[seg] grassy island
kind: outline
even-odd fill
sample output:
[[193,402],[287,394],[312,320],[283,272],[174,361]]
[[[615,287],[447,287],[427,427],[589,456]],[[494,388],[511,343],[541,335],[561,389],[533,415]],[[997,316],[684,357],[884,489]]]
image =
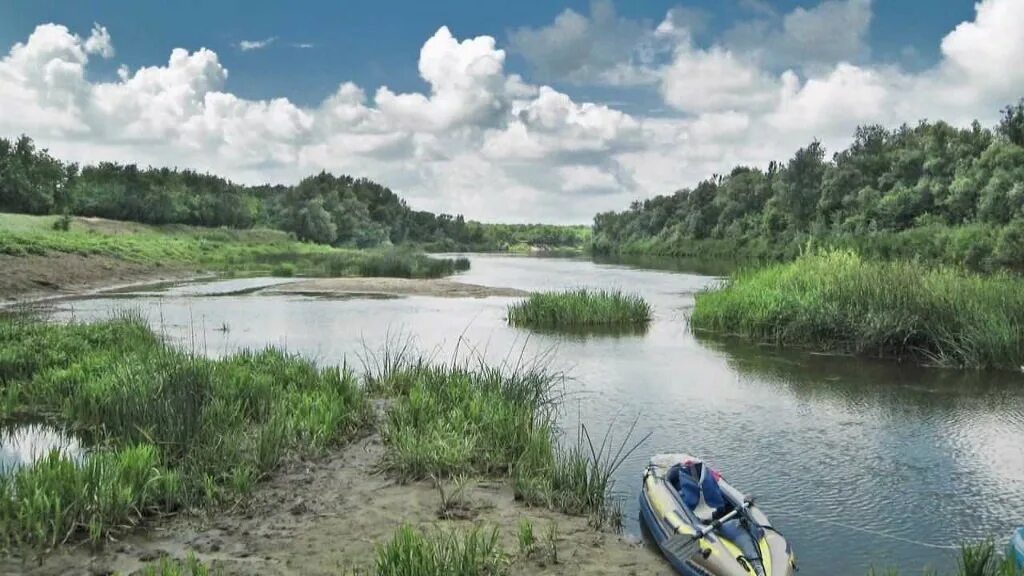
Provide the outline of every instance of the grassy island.
[[695,330],[739,337],[764,343],[914,361],[932,365],[970,368],[1019,370],[1024,361],[1024,280],[1002,274],[983,276],[952,267],[932,266],[906,261],[871,261],[847,251],[828,251],[801,257],[795,261],[736,274],[721,287],[698,295],[691,322]]
[[510,305],[508,309],[508,322],[514,326],[552,330],[569,330],[593,328],[602,329],[645,327],[651,320],[651,306],[639,295],[613,290],[590,290],[582,288],[568,291],[534,293],[521,302]]

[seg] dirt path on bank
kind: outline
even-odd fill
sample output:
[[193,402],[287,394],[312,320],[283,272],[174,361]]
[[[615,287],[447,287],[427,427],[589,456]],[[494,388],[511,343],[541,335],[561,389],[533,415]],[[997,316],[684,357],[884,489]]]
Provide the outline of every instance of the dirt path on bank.
[[557,526],[557,564],[547,557],[513,557],[510,574],[590,575],[673,574],[657,553],[640,542],[633,542],[614,534],[593,531],[584,519],[524,506],[515,501],[508,482],[490,481],[469,482],[464,490],[469,519],[441,520],[437,517],[441,501],[440,493],[429,481],[400,486],[376,470],[385,450],[378,434],[371,435],[320,461],[293,464],[259,487],[245,508],[205,518],[181,518],[162,523],[143,534],[133,534],[95,554],[85,549],[64,549],[39,564],[0,559],[0,574],[56,575],[61,574],[109,574],[116,571],[131,574],[153,560],[165,556],[183,559],[190,553],[227,574],[312,575],[372,573],[376,546],[388,541],[403,521],[422,528],[457,526],[467,530],[475,524],[499,528],[506,553],[518,554],[516,534],[521,518],[530,520],[540,541],[553,523]]
[[525,291],[512,288],[504,288],[483,286],[458,282],[447,279],[415,279],[376,277],[341,277],[302,280],[261,290],[262,294],[288,294],[329,297],[358,295],[377,296],[427,296],[461,298],[481,298],[493,296],[503,296],[512,297],[528,295]]
[[15,256],[0,254],[0,303],[4,302],[76,295],[87,290],[120,285],[144,280],[156,282],[193,277],[195,273],[183,267],[157,267],[99,255],[88,256],[77,254],[55,252],[44,255]]

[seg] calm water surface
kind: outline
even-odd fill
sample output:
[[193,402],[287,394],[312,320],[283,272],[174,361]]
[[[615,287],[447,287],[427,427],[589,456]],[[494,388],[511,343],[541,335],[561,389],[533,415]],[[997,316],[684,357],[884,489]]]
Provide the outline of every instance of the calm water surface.
[[533,290],[584,286],[628,289],[642,293],[654,306],[655,320],[645,335],[588,337],[534,334],[505,325],[507,298],[459,299],[416,297],[385,300],[363,300],[261,295],[249,291],[274,279],[227,280],[138,293],[63,302],[55,310],[59,318],[101,318],[127,306],[140,309],[160,332],[184,346],[216,357],[244,347],[278,345],[323,362],[356,365],[365,345],[375,347],[397,334],[414,337],[420,348],[445,358],[467,342],[495,361],[526,351],[551,353],[554,367],[569,373],[565,426],[572,430],[580,416],[591,430],[603,431],[610,424],[620,437],[636,415],[641,418],[636,435],[653,434],[618,472],[616,490],[627,506],[627,531],[638,533],[636,498],[641,470],[649,453],[681,450],[705,457],[746,493],[757,495],[763,508],[793,543],[805,574],[864,574],[870,566],[917,570],[926,565],[947,569],[953,567],[953,554],[936,546],[991,537],[1004,541],[1013,527],[1024,522],[1024,380],[1017,374],[984,374],[914,368],[894,364],[803,354],[782,354],[772,350],[697,338],[686,329],[695,293],[716,280],[711,276],[563,259],[471,255],[472,270],[455,278],[460,281]]

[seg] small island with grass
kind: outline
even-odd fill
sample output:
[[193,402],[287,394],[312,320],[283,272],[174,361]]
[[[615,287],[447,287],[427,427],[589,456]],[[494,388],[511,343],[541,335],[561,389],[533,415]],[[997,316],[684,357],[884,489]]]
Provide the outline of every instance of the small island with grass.
[[851,251],[834,250],[808,254],[792,262],[737,273],[722,286],[698,295],[690,326],[700,333],[735,336],[761,343],[908,361],[929,365],[960,368],[1019,370],[1024,360],[1024,282],[1008,274],[981,275],[950,266],[931,266],[909,261],[882,261],[866,259]]
[[512,326],[544,330],[625,330],[646,328],[651,319],[651,305],[639,295],[615,290],[597,290],[581,288],[572,290],[534,293],[527,298],[508,307],[508,321]]

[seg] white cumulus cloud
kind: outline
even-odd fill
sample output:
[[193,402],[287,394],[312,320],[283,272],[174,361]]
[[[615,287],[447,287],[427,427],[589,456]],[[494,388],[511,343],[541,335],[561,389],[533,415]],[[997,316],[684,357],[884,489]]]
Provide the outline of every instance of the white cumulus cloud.
[[[338,87],[316,104],[303,106],[284,98],[247,99],[230,92],[230,74],[215,51],[199,47],[175,48],[165,61],[132,70],[122,64],[115,79],[94,80],[86,73],[94,57],[114,58],[112,34],[98,24],[83,38],[60,24],[42,24],[0,57],[0,136],[31,135],[58,156],[81,162],[111,160],[209,170],[246,183],[293,182],[320,169],[369,177],[389,185],[418,208],[463,213],[472,218],[496,220],[587,222],[596,211],[625,208],[631,200],[673,191],[738,164],[759,165],[786,158],[816,137],[832,150],[847,144],[856,124],[880,123],[892,126],[924,118],[945,119],[963,125],[976,118],[991,125],[1002,106],[1023,96],[1024,68],[1016,65],[1024,54],[1024,4],[1018,0],[982,0],[973,19],[952,29],[941,41],[941,58],[933,67],[914,73],[856,58],[836,60],[838,52],[806,66],[794,65],[781,70],[755,49],[727,43],[725,36],[698,43],[685,13],[671,14],[643,34],[658,58],[635,59],[636,52],[617,64],[619,72],[630,69],[658,87],[670,113],[629,113],[508,73],[505,51],[492,36],[458,38],[445,26],[425,41],[419,56],[419,73],[428,86],[423,92],[398,93],[386,87],[361,87],[340,77]],[[866,0],[828,0],[799,14],[807,20],[870,4]],[[795,14],[775,16],[761,10],[758,18],[777,19],[768,33],[791,34],[805,24],[785,22]],[[596,14],[597,4],[587,22],[620,22],[622,17]],[[859,53],[857,43],[849,43],[843,54]],[[601,75],[615,69],[601,59]]]

